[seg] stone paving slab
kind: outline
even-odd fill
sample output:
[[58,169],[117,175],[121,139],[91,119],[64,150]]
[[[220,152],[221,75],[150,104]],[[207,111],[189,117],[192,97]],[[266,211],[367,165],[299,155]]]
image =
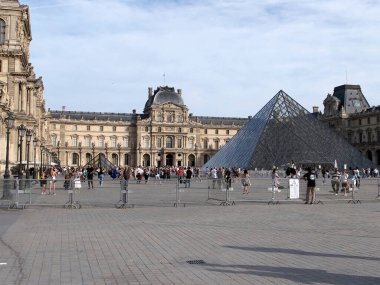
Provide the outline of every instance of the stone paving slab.
[[[0,266],[0,284],[198,284],[380,284],[380,223],[380,203],[365,203],[356,205],[346,204],[312,205],[288,204],[277,205],[251,204],[226,207],[216,206],[195,206],[183,208],[165,207],[147,207],[128,209],[121,209],[97,207],[68,210],[60,208],[34,207],[22,210],[12,225],[3,232],[0,247],[0,261],[8,264]],[[188,260],[203,260],[204,264],[187,264]],[[0,212],[1,223],[4,215]]]

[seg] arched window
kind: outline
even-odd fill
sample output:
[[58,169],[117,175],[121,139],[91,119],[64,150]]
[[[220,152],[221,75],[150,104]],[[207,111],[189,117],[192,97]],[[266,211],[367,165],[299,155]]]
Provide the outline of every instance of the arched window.
[[0,44],[4,44],[5,42],[5,36],[6,32],[5,34],[6,25],[4,20],[2,19],[0,19]]
[[86,153],[86,164],[90,163],[92,159],[92,155],[90,153]]
[[118,155],[114,153],[112,155],[112,163],[117,166],[119,165],[118,159]]
[[73,153],[72,158],[72,164],[74,165],[78,165],[79,163],[79,155],[77,153]]
[[167,137],[166,140],[166,147],[169,148],[173,148],[173,138],[171,137]]

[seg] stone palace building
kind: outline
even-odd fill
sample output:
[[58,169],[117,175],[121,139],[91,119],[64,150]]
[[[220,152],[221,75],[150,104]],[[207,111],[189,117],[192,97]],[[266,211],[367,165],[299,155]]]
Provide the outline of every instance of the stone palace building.
[[[11,111],[15,119],[15,126],[9,130],[9,166],[15,166],[21,161],[24,166],[43,163],[48,164],[54,160],[66,166],[79,166],[87,163],[97,156],[103,156],[115,165],[150,166],[172,165],[179,166],[201,166],[236,134],[250,118],[233,118],[198,116],[193,115],[185,104],[185,95],[181,89],[165,86],[161,86],[155,89],[149,88],[143,113],[139,113],[134,110],[130,113],[108,113],[71,110],[51,110],[46,108],[43,80],[35,74],[33,66],[29,61],[29,46],[32,39],[32,33],[28,6],[20,4],[18,0],[0,0],[0,174],[5,172],[7,131],[6,122]],[[344,85],[335,88],[333,95],[328,95],[324,103],[325,109],[323,114],[316,112],[321,120],[333,128],[377,164],[380,164],[380,107],[371,107],[362,93],[359,85]],[[29,139],[20,135],[19,129],[21,125],[28,129]]]

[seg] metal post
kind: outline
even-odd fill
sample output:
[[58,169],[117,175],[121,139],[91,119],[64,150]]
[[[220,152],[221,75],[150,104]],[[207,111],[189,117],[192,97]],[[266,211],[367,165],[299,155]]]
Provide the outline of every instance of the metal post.
[[36,138],[35,137],[33,141],[34,153],[34,168],[33,175],[33,179],[36,179],[36,150],[38,139]]
[[40,146],[40,178],[42,177],[43,171],[43,151],[44,147],[42,143]]
[[5,185],[3,193],[2,199],[7,199],[7,200],[12,198],[12,195],[10,191],[10,183],[9,178],[10,180],[9,165],[9,147],[10,133],[10,129],[13,128],[14,122],[14,118],[12,113],[8,113],[8,117],[5,119],[6,125],[6,161],[4,177],[5,181]]
[[32,134],[32,130],[29,130],[29,128],[26,132],[26,175],[27,183],[29,184],[30,175],[29,164],[30,145]]

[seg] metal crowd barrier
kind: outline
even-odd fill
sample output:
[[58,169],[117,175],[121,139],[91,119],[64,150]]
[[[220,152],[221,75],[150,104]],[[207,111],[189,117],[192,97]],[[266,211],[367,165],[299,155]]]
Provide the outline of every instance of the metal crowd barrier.
[[[65,180],[61,176],[54,182],[47,178],[46,185],[46,194],[41,196],[41,180],[11,178],[6,180],[0,180],[0,185],[2,197],[0,204],[5,205],[9,208],[22,208],[32,206],[51,206],[78,209],[82,207],[108,207],[129,208],[136,206],[144,207],[149,206],[167,206],[216,205],[233,205],[239,203],[266,203],[270,204],[287,203],[299,203],[304,202],[306,194],[306,181],[298,179],[298,191],[294,190],[294,185],[286,178],[279,179],[279,187],[272,187],[272,178],[259,176],[250,178],[249,194],[243,194],[243,187],[241,178],[234,178],[227,182],[224,178],[218,179],[201,179],[193,178],[187,183],[181,183],[177,178],[157,180],[151,177],[147,182],[143,180],[139,183],[132,178],[125,184],[118,179],[106,178],[102,187],[98,180],[94,179],[94,189],[89,189],[87,181],[81,183],[80,190],[75,188],[72,179],[65,190]],[[317,179],[316,198],[323,203],[335,202],[358,203],[365,201],[379,201],[380,195],[380,179],[366,178],[361,180],[360,186],[349,192],[346,197],[341,191],[336,195],[332,192],[331,181],[327,179],[324,184],[322,179]],[[49,190],[55,186],[56,195],[48,195]]]

